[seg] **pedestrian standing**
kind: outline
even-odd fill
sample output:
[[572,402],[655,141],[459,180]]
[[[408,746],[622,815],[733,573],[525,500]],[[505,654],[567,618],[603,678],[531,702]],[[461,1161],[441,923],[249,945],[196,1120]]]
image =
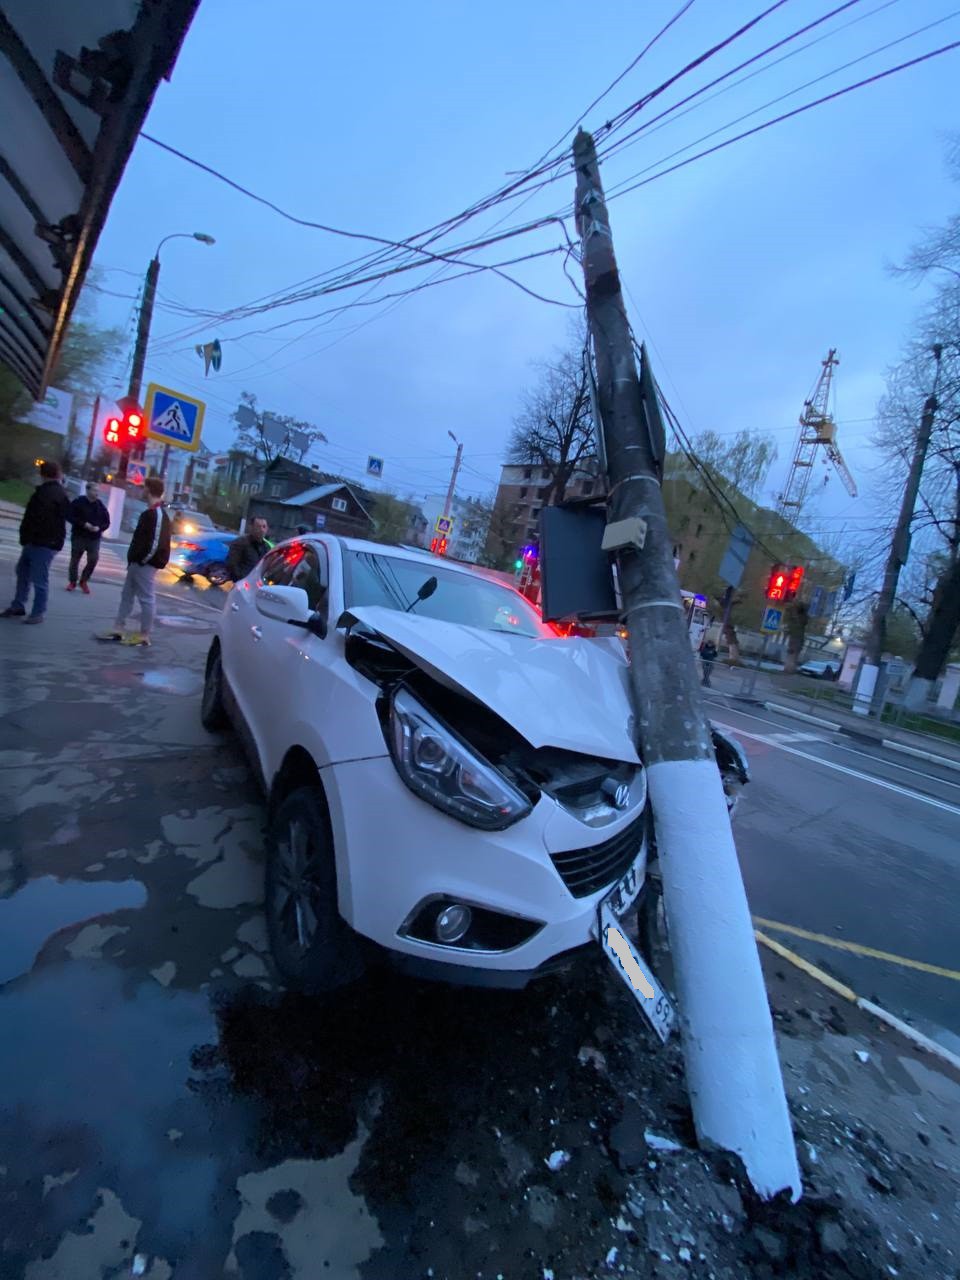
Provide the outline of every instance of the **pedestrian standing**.
[[[70,506],[68,516],[72,529],[68,591],[75,591],[78,585],[84,594],[90,594],[89,581],[98,562],[102,535],[110,525],[110,517],[106,507],[99,497],[96,483],[88,481],[85,487],[85,495],[76,498]],[[86,555],[86,562],[81,575],[79,570],[81,560]]]
[[707,688],[711,687],[711,678],[712,668],[718,656],[718,648],[712,640],[705,640],[700,647],[700,655],[702,662],[702,685]]
[[[45,461],[40,466],[41,483],[28,501],[20,527],[21,552],[16,568],[16,591],[12,603],[0,616],[25,618],[26,623],[32,625],[42,623],[47,608],[50,566],[54,557],[64,546],[70,500],[61,483],[62,471],[58,463]],[[28,599],[31,586],[34,594],[30,616],[26,617]]]
[[[164,481],[157,477],[148,477],[143,484],[148,503],[147,510],[141,513],[127,555],[128,568],[113,629],[96,637],[105,641],[115,641],[134,646],[149,646],[155,612],[155,581],[157,570],[165,567],[169,561],[171,541],[171,521],[163,505]],[[141,619],[140,631],[125,632],[126,620],[138,602],[140,607]]]
[[272,544],[266,539],[269,528],[267,521],[261,517],[256,517],[251,520],[249,533],[239,536],[231,543],[228,553],[228,565],[233,581],[240,581],[252,571],[270,548]]

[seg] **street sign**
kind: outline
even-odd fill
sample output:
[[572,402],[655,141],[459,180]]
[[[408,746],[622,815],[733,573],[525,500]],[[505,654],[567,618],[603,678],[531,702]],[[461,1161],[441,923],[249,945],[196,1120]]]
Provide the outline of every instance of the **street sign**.
[[739,587],[747,561],[754,543],[754,534],[742,524],[738,524],[732,534],[719,568],[719,577],[735,589]]
[[132,461],[128,464],[127,478],[129,482],[135,485],[142,485],[146,478],[147,472],[147,468],[145,464],[140,462]]
[[817,586],[813,590],[811,597],[808,614],[810,618],[818,618],[824,615],[825,610],[824,606],[826,597],[825,589],[821,586]]
[[366,470],[368,475],[378,478],[382,476],[384,464],[384,458],[370,455],[368,457]]
[[826,595],[823,611],[823,615],[829,618],[832,618],[836,610],[839,594],[839,590],[833,590]]
[[166,445],[194,452],[199,448],[205,408],[205,403],[182,393],[152,383],[148,386],[145,408],[149,437]]
[[764,609],[760,629],[762,633],[767,634],[776,633],[781,629],[783,610],[777,607],[769,606]]
[[441,515],[437,517],[435,524],[435,530],[438,535],[445,536],[449,536],[452,531],[454,523],[454,517]]

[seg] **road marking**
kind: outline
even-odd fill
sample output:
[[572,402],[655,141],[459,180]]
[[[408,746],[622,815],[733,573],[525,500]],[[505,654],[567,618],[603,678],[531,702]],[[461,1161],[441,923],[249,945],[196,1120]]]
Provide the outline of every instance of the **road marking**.
[[777,740],[771,736],[753,733],[719,721],[712,721],[718,729],[770,745],[776,749],[838,772],[960,817],[960,809],[954,805],[906,788],[896,784],[797,749]]
[[953,970],[873,948],[860,944],[838,939],[790,925],[759,917],[752,917],[754,924],[763,928],[781,932],[836,949],[879,960],[960,982],[960,971]]
[[772,738],[780,742],[826,742],[829,741],[819,734],[799,732],[778,732],[768,735]]
[[759,930],[755,930],[755,938],[780,956],[788,960],[803,971],[844,998],[853,1003],[857,1003],[857,997],[854,991],[815,965],[801,957],[798,953],[782,945]]
[[[944,786],[960,789],[960,782],[938,777],[895,761],[886,759],[852,747],[844,743],[833,741],[828,738],[820,739],[834,749],[839,750],[865,758],[885,767],[893,768]],[[712,703],[707,699],[708,705],[721,706],[724,711],[768,725],[777,726],[777,721],[722,704]],[[942,761],[942,756],[936,759]]]

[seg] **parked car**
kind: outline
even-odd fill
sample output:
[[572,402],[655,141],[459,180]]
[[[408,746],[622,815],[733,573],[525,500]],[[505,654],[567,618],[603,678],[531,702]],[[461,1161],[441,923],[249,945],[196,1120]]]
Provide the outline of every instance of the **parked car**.
[[[606,641],[558,638],[527,601],[507,585],[425,553],[321,535],[281,543],[234,589],[209,651],[200,714],[209,731],[234,724],[269,798],[265,907],[272,954],[290,985],[321,990],[357,976],[373,953],[421,975],[514,988],[563,964],[578,950],[596,944],[599,904],[625,915],[644,893],[652,841],[645,776],[629,729],[628,670],[622,646]],[[732,742],[716,739],[731,798],[747,779],[746,761]]]
[[817,660],[813,660],[804,663],[798,669],[799,674],[815,678],[830,680],[835,679],[839,672],[840,666],[839,660],[832,662]]
[[231,576],[227,561],[230,545],[237,535],[214,532],[199,532],[189,535],[174,535],[171,540],[170,567],[180,572],[183,577],[190,578],[196,575],[206,577],[212,585],[221,585],[230,580]]

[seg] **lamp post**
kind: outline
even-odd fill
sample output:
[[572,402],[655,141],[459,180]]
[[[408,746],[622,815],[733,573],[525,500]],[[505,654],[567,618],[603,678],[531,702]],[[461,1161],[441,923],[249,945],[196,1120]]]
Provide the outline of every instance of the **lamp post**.
[[[138,320],[136,341],[127,393],[128,397],[139,403],[146,355],[160,269],[160,251],[166,242],[175,238],[188,238],[207,245],[215,245],[215,238],[205,233],[195,232],[191,233],[174,233],[163,238],[148,266]],[[125,451],[121,457],[117,478],[122,482],[126,479],[129,457]]]

